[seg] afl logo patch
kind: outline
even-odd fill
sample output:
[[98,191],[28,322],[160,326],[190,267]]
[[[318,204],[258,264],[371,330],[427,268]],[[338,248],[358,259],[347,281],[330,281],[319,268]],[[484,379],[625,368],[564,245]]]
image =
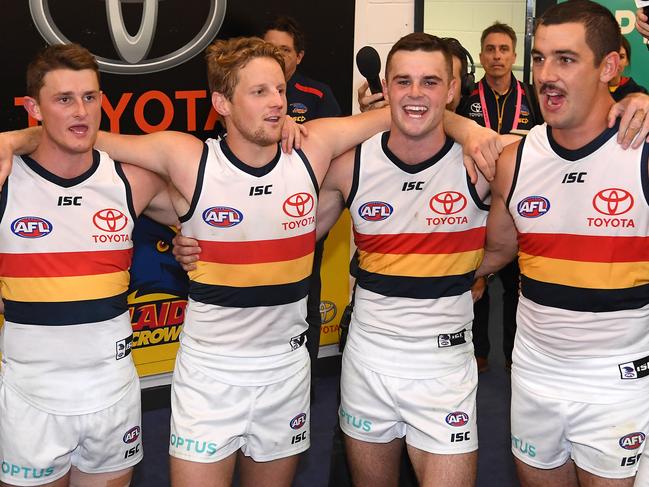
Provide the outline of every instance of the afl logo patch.
[[623,449],[630,450],[634,450],[639,448],[645,440],[645,434],[642,432],[635,432],[624,436],[619,440],[619,444]]
[[307,113],[308,109],[303,103],[291,103],[289,106],[289,110],[291,113],[298,114],[303,114]]
[[42,218],[33,216],[24,216],[26,217],[21,217],[13,221],[11,225],[11,231],[16,235],[23,238],[40,238],[46,236],[51,233],[53,226],[50,222]]
[[610,188],[599,191],[593,198],[593,205],[596,211],[605,215],[615,216],[624,214],[632,209],[634,204],[634,197],[627,191],[620,188]]
[[202,217],[205,222],[212,227],[225,228],[231,227],[237,225],[243,221],[243,214],[237,209],[225,206],[215,206],[207,209],[203,212]]
[[292,419],[291,419],[290,423],[290,427],[295,430],[302,428],[306,423],[306,419],[307,417],[305,413],[300,413]]
[[123,437],[123,442],[129,444],[127,443],[132,443],[134,442],[139,438],[141,430],[139,426],[135,426],[126,432]]
[[455,411],[448,414],[445,419],[446,423],[454,427],[461,427],[465,425],[469,422],[469,417],[466,413],[459,411]]
[[111,208],[103,209],[95,213],[93,217],[93,224],[100,230],[113,233],[120,231],[125,228],[128,222],[128,218],[119,210]]
[[525,218],[536,218],[542,216],[548,212],[550,208],[550,203],[547,198],[540,196],[528,196],[519,202],[517,206],[517,211],[519,215]]
[[389,204],[384,202],[376,201],[372,201],[363,204],[358,210],[359,216],[367,221],[381,221],[387,219],[391,215],[393,211],[393,207]]
[[461,212],[467,205],[467,198],[462,194],[455,191],[446,191],[434,195],[430,200],[429,205],[432,211],[438,214],[445,215],[452,215]]

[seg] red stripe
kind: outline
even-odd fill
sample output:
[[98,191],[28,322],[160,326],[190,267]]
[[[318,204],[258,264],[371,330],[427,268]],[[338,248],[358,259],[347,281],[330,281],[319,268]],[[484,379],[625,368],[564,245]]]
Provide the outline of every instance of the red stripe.
[[520,251],[531,255],[552,258],[585,262],[630,262],[649,261],[649,237],[629,236],[618,236],[614,237],[565,234],[550,234],[528,233],[518,235]]
[[621,77],[621,78],[620,82],[618,86],[620,87],[623,86],[629,82],[630,78],[628,77]]
[[360,250],[368,252],[391,254],[448,254],[482,249],[485,241],[485,226],[464,231],[450,232],[413,233],[375,235],[365,235],[354,231],[355,243]]
[[315,241],[315,230],[306,234],[288,238],[268,240],[233,242],[198,241],[201,248],[200,261],[225,264],[248,264],[278,262],[296,259],[308,255],[314,251]]
[[324,97],[324,93],[316,88],[310,87],[305,86],[298,83],[295,83],[295,88],[301,91],[308,93],[314,94],[320,98],[322,99]]
[[131,263],[132,249],[124,249],[122,250],[90,251],[82,252],[65,252],[26,254],[14,254],[6,253],[0,254],[0,275],[6,277],[27,277],[31,278],[44,277],[60,277],[75,276],[98,275],[128,270]]

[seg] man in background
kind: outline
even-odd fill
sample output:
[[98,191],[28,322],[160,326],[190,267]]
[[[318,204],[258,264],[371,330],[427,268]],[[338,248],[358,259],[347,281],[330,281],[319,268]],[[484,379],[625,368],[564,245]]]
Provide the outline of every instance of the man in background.
[[[517,80],[511,71],[516,60],[516,48],[517,38],[513,29],[507,24],[496,22],[482,32],[480,61],[485,71],[485,75],[469,95],[463,99],[457,113],[473,120],[483,126],[490,128],[500,134],[508,134],[514,130],[528,130],[542,121],[533,88]],[[513,346],[516,328],[516,309],[518,301],[518,282],[519,270],[516,260],[498,272],[503,285],[503,349],[506,365],[511,366]],[[486,288],[483,297],[475,304],[474,338],[475,352],[480,372],[487,370],[490,347],[488,334],[489,300],[488,290]]]

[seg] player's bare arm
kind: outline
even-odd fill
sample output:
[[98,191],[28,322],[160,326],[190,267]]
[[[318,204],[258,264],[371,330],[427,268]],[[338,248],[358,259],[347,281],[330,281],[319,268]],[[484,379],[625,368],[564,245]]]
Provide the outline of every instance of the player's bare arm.
[[345,204],[350,192],[352,183],[356,148],[352,148],[332,161],[329,170],[321,187],[318,200],[316,234],[316,239],[318,240],[328,233],[338,219],[345,207]]
[[166,179],[171,180],[180,193],[187,202],[187,209],[194,192],[199,166],[204,145],[202,141],[191,135],[179,132],[166,131],[143,135],[123,135],[104,132],[99,132],[96,144],[97,148],[106,152],[115,160],[125,161],[156,173]]
[[513,260],[518,251],[517,234],[514,222],[508,210],[506,201],[512,187],[517,153],[520,143],[515,143],[507,146],[498,161],[498,170],[494,179],[491,184],[491,204],[487,221],[487,238],[484,258],[479,268],[476,272],[476,277],[484,276],[495,272]]
[[122,164],[122,168],[129,182],[131,189],[134,208],[137,215],[143,214],[157,222],[166,225],[174,225],[177,221],[177,216],[167,187],[167,183],[163,178],[152,172],[129,164]]

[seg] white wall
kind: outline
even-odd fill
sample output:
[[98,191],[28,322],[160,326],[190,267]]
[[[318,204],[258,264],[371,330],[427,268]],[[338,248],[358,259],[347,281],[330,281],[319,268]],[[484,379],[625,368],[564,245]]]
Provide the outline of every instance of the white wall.
[[[363,46],[370,45],[376,49],[381,56],[382,64],[381,77],[383,77],[386,56],[389,50],[396,40],[405,35],[414,31],[414,0],[356,0],[355,17],[354,53],[358,52]],[[354,112],[358,111],[356,88],[361,84],[364,78],[360,74],[354,65],[353,87],[354,86],[352,107]]]

